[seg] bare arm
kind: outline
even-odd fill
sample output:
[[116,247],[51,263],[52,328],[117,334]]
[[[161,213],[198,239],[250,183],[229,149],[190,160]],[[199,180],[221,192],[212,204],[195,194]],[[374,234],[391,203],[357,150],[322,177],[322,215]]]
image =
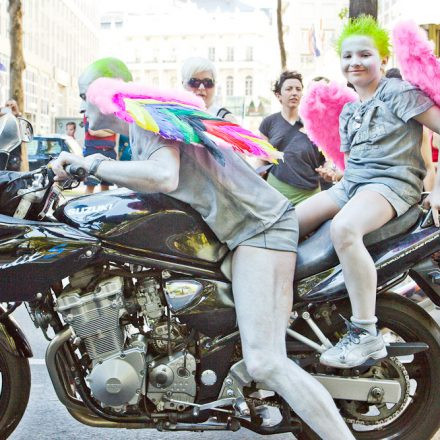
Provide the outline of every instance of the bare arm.
[[424,190],[429,192],[433,189],[435,181],[435,168],[434,164],[432,160],[432,156],[431,147],[429,139],[429,130],[424,127],[423,131],[423,135],[421,149],[422,156],[425,163],[425,166],[427,170],[427,173],[423,181]]
[[[103,180],[141,192],[159,192],[166,193],[174,191],[177,187],[179,182],[180,156],[179,148],[176,146],[166,146],[156,151],[148,160],[138,161],[111,161],[105,160],[99,165],[96,176]],[[104,157],[98,154],[83,157],[79,157],[63,151],[58,158],[50,163],[59,180],[65,179],[67,176],[63,168],[69,164],[75,164],[84,168],[88,171],[94,160],[98,157]]]
[[113,131],[105,129],[95,130],[91,130],[89,129],[88,131],[90,135],[98,137],[107,137],[112,135],[115,134]]
[[[434,186],[430,195],[426,198],[424,202],[424,206],[431,207],[434,223],[438,228],[440,225],[439,217],[440,203],[440,173],[437,173],[435,180]],[[415,117],[416,120],[428,128],[437,133],[440,134],[440,107],[434,106],[425,112]]]
[[440,134],[440,108],[434,105],[429,109],[423,113],[413,118],[428,128],[436,133]]

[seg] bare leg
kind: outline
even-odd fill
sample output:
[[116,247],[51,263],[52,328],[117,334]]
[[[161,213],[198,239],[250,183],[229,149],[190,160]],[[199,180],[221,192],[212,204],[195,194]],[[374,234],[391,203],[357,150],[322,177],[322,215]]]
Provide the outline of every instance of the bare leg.
[[109,189],[109,185],[105,185],[101,184],[100,187],[101,185],[101,191],[108,191]]
[[332,240],[342,266],[345,283],[349,294],[354,318],[361,320],[368,320],[374,318],[375,314],[377,278],[377,273],[374,263],[363,242],[363,236],[381,227],[395,216],[394,207],[379,193],[365,190],[356,194],[342,209],[334,218],[332,222],[331,233]]
[[307,235],[328,219],[333,218],[339,211],[341,209],[325,191],[323,191],[315,195],[296,205],[295,209],[299,224],[299,233],[301,238]]
[[296,413],[319,435],[326,440],[337,440],[354,439],[327,390],[316,380],[286,357],[285,334],[292,305],[292,285],[296,257],[294,253],[270,250],[246,246],[239,246],[234,254],[232,266],[234,295],[245,363],[249,373],[256,381],[263,382],[284,398]]

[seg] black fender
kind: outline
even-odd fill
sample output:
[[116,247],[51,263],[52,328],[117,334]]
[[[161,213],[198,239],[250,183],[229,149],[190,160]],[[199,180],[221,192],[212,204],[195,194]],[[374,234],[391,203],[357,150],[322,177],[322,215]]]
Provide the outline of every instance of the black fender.
[[434,262],[430,256],[418,263],[409,270],[408,274],[419,286],[436,306],[440,306],[440,269],[438,263]]
[[11,315],[4,316],[5,310],[0,304],[0,347],[15,356],[18,357],[28,358],[33,357],[33,352],[27,339],[16,320]]

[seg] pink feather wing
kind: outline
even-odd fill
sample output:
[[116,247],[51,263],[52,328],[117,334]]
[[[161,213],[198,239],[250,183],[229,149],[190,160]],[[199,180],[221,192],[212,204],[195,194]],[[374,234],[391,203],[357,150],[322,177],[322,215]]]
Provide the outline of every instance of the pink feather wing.
[[393,44],[396,56],[400,66],[404,79],[408,81],[422,90],[440,107],[440,60],[435,57],[434,52],[434,44],[427,37],[426,32],[419,28],[416,23],[409,21],[404,21],[396,25],[393,31]]
[[344,155],[340,150],[339,120],[339,116],[345,104],[357,100],[359,96],[351,89],[334,82],[327,83],[321,82],[312,83],[302,99],[299,112],[307,134],[312,141],[334,162],[336,166],[342,170],[345,168]]

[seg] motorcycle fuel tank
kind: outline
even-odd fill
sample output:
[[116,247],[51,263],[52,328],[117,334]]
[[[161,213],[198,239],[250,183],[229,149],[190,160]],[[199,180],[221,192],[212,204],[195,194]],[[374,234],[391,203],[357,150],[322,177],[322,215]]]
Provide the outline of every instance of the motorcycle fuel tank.
[[101,239],[110,245],[127,248],[132,252],[147,255],[152,253],[166,258],[196,260],[214,263],[219,262],[227,252],[227,247],[219,242],[214,234],[196,211],[186,204],[163,194],[144,194],[136,193],[126,189],[117,189],[70,200],[64,205],[57,209],[54,214],[57,219]]

